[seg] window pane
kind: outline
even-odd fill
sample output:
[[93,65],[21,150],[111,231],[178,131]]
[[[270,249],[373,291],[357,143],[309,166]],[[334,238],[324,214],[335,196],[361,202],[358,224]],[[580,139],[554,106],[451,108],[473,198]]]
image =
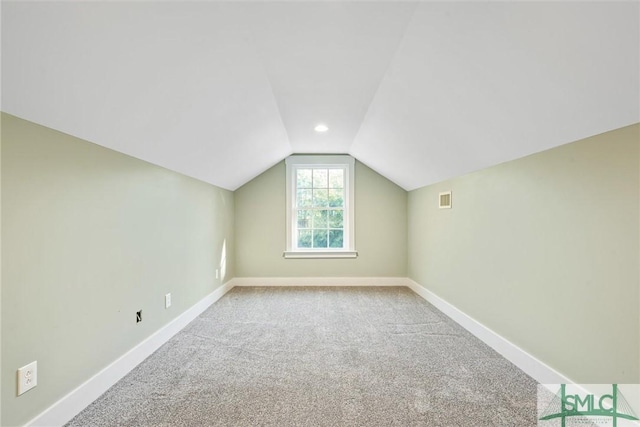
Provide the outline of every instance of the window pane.
[[343,246],[343,231],[341,230],[330,230],[329,233],[329,247],[334,248],[342,248]]
[[337,188],[335,189],[343,188],[344,184],[344,170],[342,169],[330,169],[329,172],[329,188]]
[[311,248],[312,246],[312,234],[311,230],[299,230],[298,233],[298,248]]
[[304,190],[298,190],[297,193],[297,207],[310,207],[312,204],[312,190],[306,190],[302,189]]
[[298,228],[312,228],[311,220],[312,218],[312,212],[314,211],[306,210],[298,210],[297,220]]
[[313,192],[313,207],[324,207],[328,206],[328,190],[325,189],[321,190],[314,189]]
[[299,189],[312,188],[312,169],[297,169],[297,188]]
[[327,223],[328,211],[326,210],[315,210],[314,213],[313,227],[314,229],[323,228],[327,228]]
[[328,188],[328,170],[326,169],[314,169],[313,172],[313,187],[316,188]]
[[339,229],[343,228],[343,210],[333,210],[329,211],[328,216],[329,228],[339,228]]
[[313,230],[313,247],[316,248],[327,248],[327,235],[328,233],[326,229],[324,230]]
[[344,205],[343,194],[343,190],[341,189],[330,189],[329,192],[328,199],[328,203],[330,207],[343,207]]
[[[351,191],[353,187],[354,159],[346,155],[324,156],[307,156],[293,156],[286,160],[286,170],[287,220],[286,259],[295,251],[317,253],[318,258],[329,257],[326,251],[351,251],[354,240],[352,233],[353,195]],[[257,210],[255,215],[261,215]]]

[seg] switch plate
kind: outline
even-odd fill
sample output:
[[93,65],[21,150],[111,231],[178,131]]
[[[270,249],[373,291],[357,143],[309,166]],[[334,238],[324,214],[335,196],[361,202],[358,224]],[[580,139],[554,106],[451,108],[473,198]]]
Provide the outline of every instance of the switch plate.
[[165,308],[169,308],[170,307],[172,302],[171,299],[171,293],[167,293],[166,295],[165,293]]
[[37,384],[37,361],[35,361],[23,367],[18,369],[18,395],[20,395],[35,387]]
[[219,279],[219,269],[216,269],[215,273],[216,275],[216,279]]

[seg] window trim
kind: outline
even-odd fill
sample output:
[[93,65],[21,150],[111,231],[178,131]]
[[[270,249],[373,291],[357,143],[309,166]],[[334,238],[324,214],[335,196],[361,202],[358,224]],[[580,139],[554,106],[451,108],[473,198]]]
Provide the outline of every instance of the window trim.
[[[354,173],[355,159],[347,155],[296,155],[288,157],[285,161],[286,165],[286,249],[283,254],[284,258],[356,258],[358,254],[355,248],[355,220],[354,197]],[[344,239],[345,245],[343,249],[330,248],[326,249],[297,248],[295,244],[295,233],[296,227],[294,219],[295,205],[294,189],[296,188],[296,170],[306,168],[327,168],[338,167],[345,168],[344,226]]]

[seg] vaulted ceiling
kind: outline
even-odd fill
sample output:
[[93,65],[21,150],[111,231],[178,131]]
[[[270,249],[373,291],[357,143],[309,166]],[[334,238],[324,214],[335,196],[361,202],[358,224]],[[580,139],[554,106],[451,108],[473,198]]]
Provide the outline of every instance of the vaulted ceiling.
[[[138,1],[116,2],[2,2],[2,110],[232,191],[292,153],[349,153],[408,190],[640,121],[640,2],[539,2],[218,2]],[[313,131],[319,122],[330,128],[324,134]]]

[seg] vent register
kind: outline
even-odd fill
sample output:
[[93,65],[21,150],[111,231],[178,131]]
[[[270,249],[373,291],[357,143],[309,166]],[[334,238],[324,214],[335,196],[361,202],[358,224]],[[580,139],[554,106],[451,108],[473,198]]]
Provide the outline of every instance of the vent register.
[[452,206],[452,195],[451,191],[447,191],[449,192],[440,192],[439,195],[439,208],[442,209],[450,209]]

